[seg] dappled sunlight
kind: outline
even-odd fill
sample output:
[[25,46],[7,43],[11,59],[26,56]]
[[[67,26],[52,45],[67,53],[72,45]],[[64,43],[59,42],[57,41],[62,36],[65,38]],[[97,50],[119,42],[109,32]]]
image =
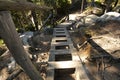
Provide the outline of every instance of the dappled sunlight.
[[[107,51],[106,52],[108,52],[109,53],[109,55],[113,56],[114,58],[120,58],[119,50],[120,50],[120,38],[119,37],[112,37],[108,35],[102,35],[101,37],[102,37],[101,39],[94,39],[94,40],[100,47]],[[116,51],[117,51],[117,52]],[[116,52],[116,53],[115,52]]]
[[7,72],[7,68],[5,68],[1,70],[0,73],[0,80],[6,80],[9,75]]
[[[107,35],[103,35],[101,36],[102,37],[101,39],[96,39],[94,41],[99,44],[99,45],[102,46],[103,49],[110,50],[111,49],[111,50],[120,49],[120,38],[114,38],[115,37],[107,36]],[[103,43],[103,42],[105,42]],[[105,43],[105,44],[104,44]]]
[[81,60],[84,62],[88,61],[85,59],[89,56],[85,55],[82,55],[84,56],[81,56]]
[[[71,63],[67,63],[69,62],[65,63],[62,63],[62,66],[61,64],[55,65],[55,66],[63,68],[67,68],[67,67],[71,66]],[[73,63],[73,65],[74,65],[74,64]]]
[[91,53],[91,47],[88,43],[85,48],[84,46],[84,48],[80,50],[80,57],[83,62],[86,62],[88,60],[85,58],[90,57]]
[[[109,73],[114,72],[119,72],[119,69],[114,66],[112,66],[107,68],[106,67],[107,72],[111,72]],[[111,69],[111,67],[112,67],[112,68]]]
[[58,68],[73,68],[78,65],[74,63],[76,62],[68,61],[59,61],[57,62],[50,62],[50,66],[52,66]]

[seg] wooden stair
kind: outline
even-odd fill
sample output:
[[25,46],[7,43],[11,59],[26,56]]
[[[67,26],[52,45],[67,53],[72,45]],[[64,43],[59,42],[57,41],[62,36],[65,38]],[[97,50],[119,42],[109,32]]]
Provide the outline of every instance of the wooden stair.
[[[49,58],[48,67],[47,76],[47,80],[90,80],[87,75],[85,68],[84,68],[82,63],[79,57],[78,57],[76,49],[74,47],[69,34],[66,27],[67,27],[67,24],[62,25],[64,24],[62,24],[60,27],[54,28],[53,36],[51,44],[50,54]],[[74,78],[72,77],[67,78],[69,77],[67,77],[68,75],[71,76],[71,75],[75,77]]]

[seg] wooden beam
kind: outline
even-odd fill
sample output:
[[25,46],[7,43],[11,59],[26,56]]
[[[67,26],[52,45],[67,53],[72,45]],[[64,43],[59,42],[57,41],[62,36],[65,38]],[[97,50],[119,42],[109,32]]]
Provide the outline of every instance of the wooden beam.
[[47,10],[52,9],[46,6],[40,6],[30,2],[25,1],[21,0],[23,1],[19,0],[0,0],[0,10],[13,10],[18,11],[31,10]]
[[0,35],[4,41],[10,52],[14,58],[16,62],[20,65],[30,78],[32,80],[43,80],[39,73],[31,61],[23,47],[22,43],[17,32],[13,21],[11,15],[9,11],[0,11]]

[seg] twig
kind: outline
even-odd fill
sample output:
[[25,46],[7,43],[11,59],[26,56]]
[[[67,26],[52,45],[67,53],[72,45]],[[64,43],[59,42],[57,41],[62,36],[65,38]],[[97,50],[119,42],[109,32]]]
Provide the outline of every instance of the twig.
[[24,71],[21,69],[20,69],[15,72],[12,72],[14,73],[10,75],[6,80],[12,80],[16,77],[22,72]]

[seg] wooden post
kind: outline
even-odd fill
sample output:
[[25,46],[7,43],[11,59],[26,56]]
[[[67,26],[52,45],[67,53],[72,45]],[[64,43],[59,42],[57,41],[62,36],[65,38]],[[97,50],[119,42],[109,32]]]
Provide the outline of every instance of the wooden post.
[[26,53],[24,49],[21,41],[17,32],[13,21],[11,15],[9,11],[0,11],[0,35],[3,39],[6,45],[14,58],[19,65],[20,65],[30,78],[32,80],[43,80],[40,75],[36,68],[34,66]]

